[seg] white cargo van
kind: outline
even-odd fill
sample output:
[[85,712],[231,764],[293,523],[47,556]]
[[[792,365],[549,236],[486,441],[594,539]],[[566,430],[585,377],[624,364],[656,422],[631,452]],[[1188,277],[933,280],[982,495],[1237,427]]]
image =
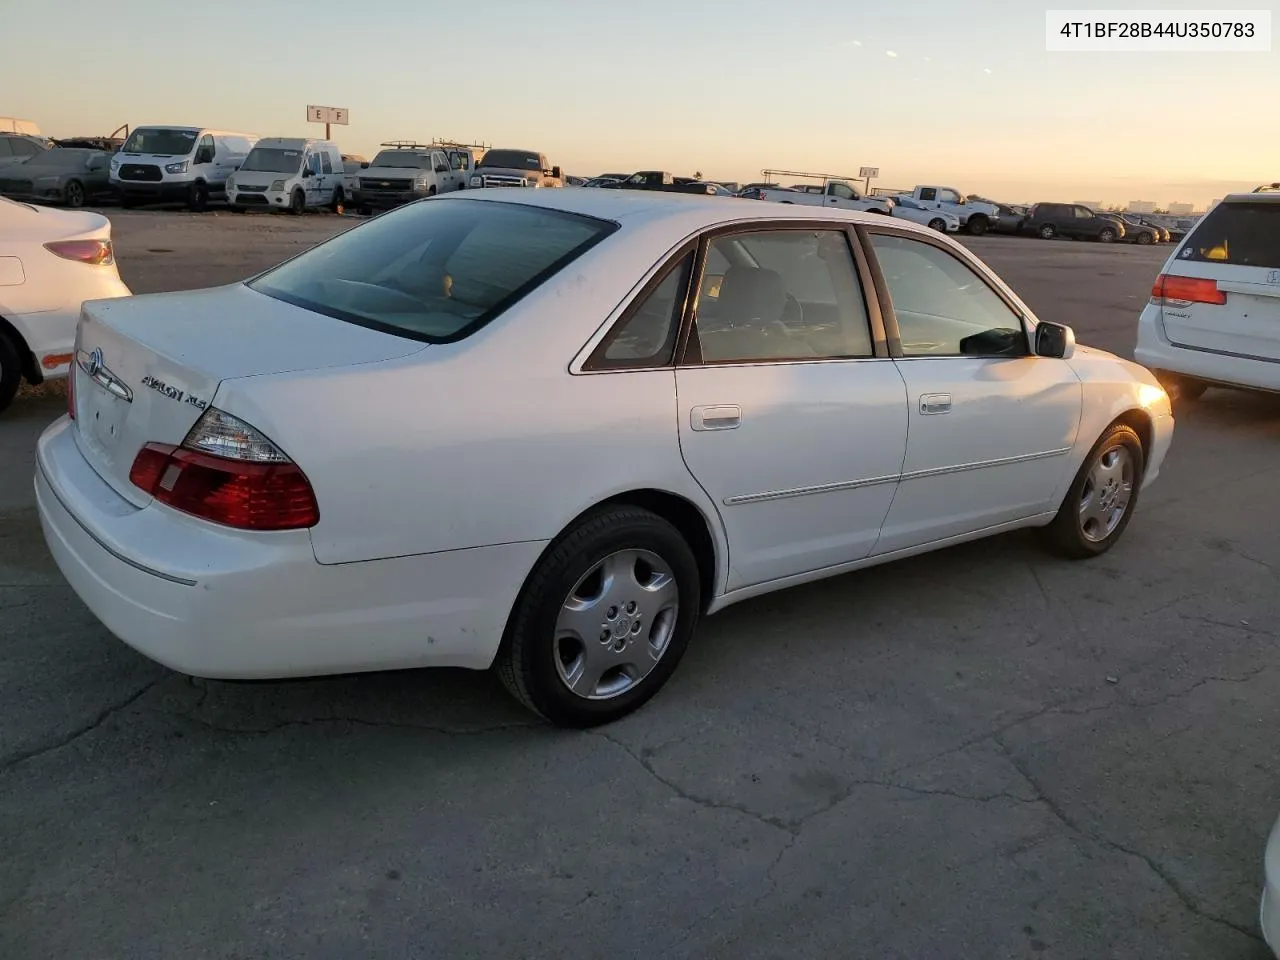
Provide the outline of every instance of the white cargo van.
[[226,180],[242,163],[258,140],[256,135],[215,130],[198,127],[157,125],[136,127],[111,161],[110,181],[120,197],[121,205],[127,208],[146,203],[185,202],[191,210],[203,210],[211,199],[224,197]]
[[41,131],[34,121],[27,120],[11,117],[0,117],[0,132],[19,134],[34,137],[42,137]]
[[286,209],[298,215],[307,209],[325,207],[341,213],[346,201],[344,160],[339,149],[334,142],[314,139],[272,137],[258,140],[236,173],[225,184],[227,202],[233,210],[242,211],[251,207]]

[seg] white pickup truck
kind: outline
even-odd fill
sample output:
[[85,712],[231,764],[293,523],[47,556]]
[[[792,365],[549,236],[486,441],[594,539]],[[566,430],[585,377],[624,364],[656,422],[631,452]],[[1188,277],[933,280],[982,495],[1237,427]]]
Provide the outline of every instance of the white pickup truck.
[[798,184],[790,188],[761,189],[757,199],[783,203],[824,206],[892,215],[894,203],[890,198],[864,196],[842,179],[824,178],[821,184]]
[[925,208],[955,215],[960,221],[961,229],[972,235],[979,236],[988,232],[993,222],[999,219],[999,209],[995,204],[970,200],[955,188],[930,185],[917,185],[911,193],[900,195],[916,201]]

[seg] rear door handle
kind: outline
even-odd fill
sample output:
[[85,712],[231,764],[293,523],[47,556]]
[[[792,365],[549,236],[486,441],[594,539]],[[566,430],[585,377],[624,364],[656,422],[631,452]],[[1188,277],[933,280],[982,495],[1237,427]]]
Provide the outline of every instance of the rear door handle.
[[691,428],[695,431],[726,430],[739,428],[741,421],[741,408],[736,405],[717,405],[715,406],[696,406],[692,408],[690,414]]
[[925,415],[935,415],[949,413],[952,405],[951,394],[927,394],[920,397],[920,414]]

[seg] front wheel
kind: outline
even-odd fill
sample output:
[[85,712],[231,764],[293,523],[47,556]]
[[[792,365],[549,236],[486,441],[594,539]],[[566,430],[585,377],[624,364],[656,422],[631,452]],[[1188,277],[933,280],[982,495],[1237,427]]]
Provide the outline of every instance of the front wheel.
[[339,188],[335,190],[331,204],[331,209],[333,213],[340,215],[344,214],[345,210],[345,200],[343,188]]
[[966,225],[968,233],[973,236],[981,236],[988,232],[989,224],[989,219],[985,216],[980,214],[976,214],[968,218]]
[[1116,231],[1110,228],[1104,228],[1099,232],[1098,237],[1099,242],[1106,243],[1114,242],[1116,238]]
[[64,203],[71,208],[78,208],[84,205],[86,199],[85,190],[81,182],[73,179],[66,184],[63,194]]
[[928,223],[928,227],[936,231],[945,233],[947,229],[945,220],[939,218],[935,218]]
[[187,207],[194,212],[202,212],[207,209],[209,198],[208,186],[202,182],[198,182],[191,185],[188,196]]
[[1041,532],[1046,545],[1055,552],[1072,559],[1090,558],[1106,552],[1119,540],[1127,526],[1137,503],[1145,465],[1144,452],[1139,437],[1132,428],[1124,424],[1113,424],[1102,435],[1079,470],[1054,520]]
[[289,208],[290,213],[294,215],[300,215],[304,213],[306,205],[305,196],[301,189],[296,189],[291,196]]
[[639,708],[658,691],[674,671],[687,646],[699,616],[701,590],[697,563],[686,541],[670,523],[649,511],[629,505],[595,510],[560,537],[536,565],[518,599],[496,665],[505,687],[524,705],[558,726],[584,728],[612,722]]
[[1154,238],[1151,233],[1143,232],[1137,235],[1136,242],[1140,245],[1149,245],[1154,242]]
[[1052,224],[1043,224],[1038,230],[1038,235],[1041,239],[1048,240],[1052,240],[1056,235],[1056,230]]

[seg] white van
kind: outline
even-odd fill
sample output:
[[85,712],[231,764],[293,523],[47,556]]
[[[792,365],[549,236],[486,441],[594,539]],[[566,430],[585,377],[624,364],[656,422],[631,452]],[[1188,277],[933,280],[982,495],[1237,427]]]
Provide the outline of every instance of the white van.
[[27,120],[11,117],[0,117],[0,132],[20,134],[33,137],[42,137],[41,131],[34,121]]
[[110,181],[125,209],[142,204],[185,201],[191,210],[203,210],[211,199],[224,196],[226,180],[242,163],[258,140],[256,135],[184,126],[143,126],[134,129],[119,151],[111,157]]
[[341,213],[346,201],[344,160],[339,149],[334,142],[314,139],[272,137],[259,140],[237,171],[226,183],[227,202],[233,210],[242,211],[250,207],[286,209],[297,215],[310,208],[328,208]]

